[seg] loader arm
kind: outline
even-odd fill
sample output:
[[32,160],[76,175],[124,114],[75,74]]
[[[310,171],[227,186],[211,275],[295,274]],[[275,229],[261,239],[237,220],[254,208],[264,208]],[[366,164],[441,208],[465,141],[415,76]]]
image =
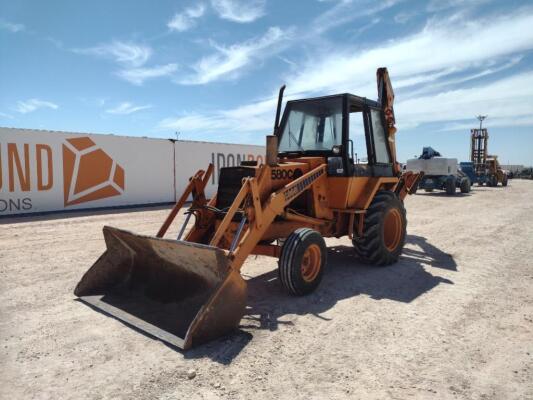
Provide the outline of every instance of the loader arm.
[[269,167],[264,165],[258,178],[245,178],[241,189],[210,242],[210,246],[216,247],[230,224],[237,211],[246,200],[250,200],[245,208],[246,214],[247,229],[242,231],[237,230],[234,240],[235,245],[230,247],[229,254],[231,260],[231,267],[238,272],[245,260],[254,250],[266,231],[278,215],[284,214],[285,208],[293,200],[319,180],[326,178],[326,165],[322,164],[301,176],[270,195],[263,206],[259,199],[258,181],[260,181],[262,174],[269,173]]
[[181,209],[191,194],[193,199],[193,206],[205,205],[206,203],[205,188],[213,172],[214,167],[213,164],[209,164],[207,171],[200,170],[193,176],[189,180],[189,182],[181,196],[177,201],[155,237],[161,238],[163,237]]
[[395,175],[400,175],[401,171],[400,165],[397,161],[395,142],[395,134],[397,130],[395,126],[394,106],[394,93],[387,69],[385,68],[378,68],[377,73],[378,101],[381,105],[384,112],[387,131],[387,141]]

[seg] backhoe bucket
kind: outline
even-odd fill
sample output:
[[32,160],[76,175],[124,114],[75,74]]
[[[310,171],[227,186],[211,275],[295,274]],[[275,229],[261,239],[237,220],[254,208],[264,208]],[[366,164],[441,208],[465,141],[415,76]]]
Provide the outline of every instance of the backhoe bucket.
[[137,235],[130,232],[106,226],[103,230],[107,249],[81,279],[74,292],[83,302],[136,328],[175,346],[184,349],[218,337],[234,329],[238,324],[244,312],[246,300],[246,284],[240,274],[231,268],[226,253],[219,248],[195,243]]

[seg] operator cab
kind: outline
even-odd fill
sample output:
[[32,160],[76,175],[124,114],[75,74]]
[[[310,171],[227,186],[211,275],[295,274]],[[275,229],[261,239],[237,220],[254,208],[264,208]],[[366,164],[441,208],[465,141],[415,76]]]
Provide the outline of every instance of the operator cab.
[[329,176],[363,176],[367,177],[376,176],[393,176],[393,169],[392,160],[387,141],[383,111],[379,103],[350,94],[335,95],[301,100],[288,101],[277,133],[278,137],[278,153],[280,157],[294,158],[305,156],[319,156],[327,158]]

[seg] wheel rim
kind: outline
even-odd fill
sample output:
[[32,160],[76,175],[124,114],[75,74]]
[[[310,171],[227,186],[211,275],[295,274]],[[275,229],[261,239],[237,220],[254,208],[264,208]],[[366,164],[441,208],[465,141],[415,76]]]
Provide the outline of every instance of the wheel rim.
[[305,251],[301,261],[301,273],[302,277],[305,282],[310,282],[314,281],[318,274],[320,270],[321,266],[321,251],[319,246],[315,244],[311,244]]
[[402,229],[402,220],[401,215],[398,209],[393,208],[388,211],[385,216],[384,223],[384,242],[385,246],[388,250],[392,252],[397,248],[399,244],[401,239]]

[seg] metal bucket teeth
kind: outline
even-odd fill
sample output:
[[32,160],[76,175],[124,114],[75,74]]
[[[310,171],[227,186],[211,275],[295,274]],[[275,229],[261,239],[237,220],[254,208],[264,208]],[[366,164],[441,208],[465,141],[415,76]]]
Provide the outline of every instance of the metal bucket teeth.
[[229,266],[229,260],[223,250],[211,246],[139,235],[123,230],[105,226],[103,231],[107,249],[81,279],[74,292],[83,302],[172,345],[185,349],[223,335],[237,326],[244,312],[246,300],[246,284],[240,275]]

